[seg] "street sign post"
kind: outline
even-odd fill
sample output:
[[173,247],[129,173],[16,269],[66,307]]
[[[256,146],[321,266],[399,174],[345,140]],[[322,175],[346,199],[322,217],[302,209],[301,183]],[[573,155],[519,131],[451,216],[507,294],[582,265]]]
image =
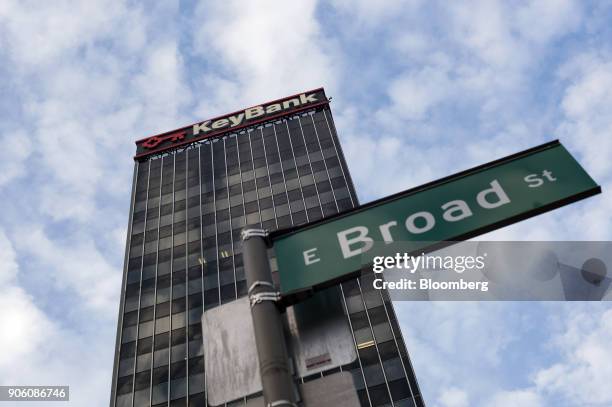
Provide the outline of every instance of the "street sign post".
[[241,231],[245,273],[248,287],[248,296],[259,365],[260,376],[264,401],[268,406],[289,407],[297,407],[296,403],[299,399],[298,389],[294,380],[288,352],[279,302],[281,298],[274,285],[272,274],[267,253],[267,231],[247,226]]
[[564,147],[558,141],[554,141],[365,205],[332,217],[297,228],[272,232],[271,237],[277,258],[282,296],[290,297],[304,291],[322,288],[356,276],[368,261],[368,252],[375,242],[407,242],[407,251],[426,249],[408,242],[436,242],[464,240],[600,193],[601,189]]

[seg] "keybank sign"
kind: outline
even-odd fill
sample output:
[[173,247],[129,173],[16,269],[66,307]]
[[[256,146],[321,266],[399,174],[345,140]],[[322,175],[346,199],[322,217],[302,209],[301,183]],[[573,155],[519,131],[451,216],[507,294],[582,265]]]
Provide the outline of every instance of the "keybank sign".
[[258,118],[269,116],[279,112],[290,110],[302,106],[314,103],[320,101],[317,97],[315,93],[307,94],[303,93],[296,97],[279,102],[266,105],[262,105],[249,108],[237,114],[214,120],[210,120],[197,124],[193,125],[193,135],[195,136],[208,133],[219,129],[232,128],[239,126],[248,121]]
[[290,113],[295,113],[321,105],[329,103],[323,89],[317,89],[249,108],[219,117],[194,124],[194,125],[137,141],[137,151],[136,158],[159,152],[229,131],[236,130],[280,117]]
[[384,199],[337,216],[290,232],[277,232],[272,235],[280,275],[281,291],[285,293],[326,284],[350,276],[370,262],[373,255],[370,251],[376,242],[383,244],[395,243],[394,248],[402,247],[407,253],[422,249],[423,242],[455,241],[469,238],[541,213],[600,192],[599,187],[559,142],[552,142]]

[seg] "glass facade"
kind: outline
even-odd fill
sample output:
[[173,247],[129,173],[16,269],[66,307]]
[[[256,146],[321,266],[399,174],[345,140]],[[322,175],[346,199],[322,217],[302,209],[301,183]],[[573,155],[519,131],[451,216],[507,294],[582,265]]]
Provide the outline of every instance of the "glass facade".
[[[203,311],[246,295],[247,290],[240,244],[240,231],[245,224],[259,225],[270,230],[302,224],[357,206],[357,199],[338,141],[329,107],[325,106],[254,127],[193,143],[184,148],[136,162],[112,387],[110,407],[173,406],[206,406],[205,379],[200,318]],[[359,358],[353,363],[339,368],[353,374],[362,406],[423,406],[413,371],[390,300],[383,292],[364,289],[372,285],[356,279],[341,285],[342,299],[348,317]],[[246,400],[238,400],[227,405],[244,405]],[[306,381],[322,376],[318,374],[302,379]]]

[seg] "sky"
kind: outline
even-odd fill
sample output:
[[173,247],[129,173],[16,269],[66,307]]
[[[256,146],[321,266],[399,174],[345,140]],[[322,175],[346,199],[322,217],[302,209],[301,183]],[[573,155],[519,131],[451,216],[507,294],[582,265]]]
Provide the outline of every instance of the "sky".
[[[341,142],[362,203],[559,138],[603,189],[603,194],[494,232],[481,239],[536,240],[611,240],[612,234],[612,69],[612,2],[608,0],[430,1],[421,0],[253,1],[144,2],[130,1],[43,2],[3,0],[0,7],[0,285],[0,385],[71,385],[71,406],[108,406],[135,145],[133,141],[235,110],[322,86],[333,99],[331,105]],[[432,407],[502,406],[612,406],[612,307],[607,303],[397,303],[396,310],[426,403]]]

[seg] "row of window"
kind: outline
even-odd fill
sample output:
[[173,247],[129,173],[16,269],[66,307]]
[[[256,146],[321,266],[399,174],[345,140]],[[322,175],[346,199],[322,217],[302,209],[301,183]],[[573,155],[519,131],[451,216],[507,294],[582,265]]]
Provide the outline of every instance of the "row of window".
[[[141,263],[143,267],[174,261],[179,268],[190,267],[199,263],[209,264],[214,261],[241,253],[240,232],[245,224],[245,217],[238,217],[226,222],[208,225],[205,224],[201,232],[199,228],[184,232],[185,222],[174,223],[176,235],[166,235],[171,232],[171,227],[163,227],[158,230],[147,231],[145,243],[143,233],[134,235],[130,248],[130,261],[128,267],[129,271],[140,269]],[[290,226],[292,217],[294,225],[306,222],[306,215],[311,222],[325,215],[334,215],[337,211],[334,203],[327,203],[320,207],[317,202],[308,201],[306,211],[291,213],[286,205],[275,208],[265,209],[259,213],[248,215],[246,220],[250,220],[250,224],[259,223],[260,214],[266,228],[274,228],[277,220],[280,227]],[[346,199],[339,202],[340,210],[350,208],[350,200]],[[158,241],[149,241],[149,234],[159,237]],[[299,209],[303,209],[303,203],[299,201],[294,205]],[[188,262],[183,258],[189,257]],[[230,230],[231,225],[236,226]],[[275,221],[275,215],[279,218]]]
[[175,202],[185,198],[187,188],[189,197],[199,196],[200,192],[204,195],[213,193],[219,197],[227,197],[229,191],[229,196],[237,196],[250,191],[268,188],[272,185],[288,181],[306,183],[312,184],[312,177],[318,182],[327,179],[337,177],[342,175],[337,158],[333,157],[324,161],[313,162],[312,167],[308,164],[275,172],[257,171],[256,177],[245,174],[232,176],[227,179],[216,177],[213,182],[213,178],[206,178],[204,173],[201,186],[198,182],[197,176],[189,179],[189,188],[184,187],[185,182],[176,182],[173,190],[172,183],[164,185],[160,189],[158,185],[144,185],[144,190],[137,193],[135,211],[144,209],[147,198],[149,207],[157,206],[160,200],[171,203],[173,193]]
[[[278,183],[300,179],[301,183],[312,183],[313,176],[317,182],[342,175],[339,160],[336,156],[331,156],[323,161],[316,161],[311,164],[303,163],[298,159],[298,167],[296,168],[291,159],[291,164],[286,164],[282,170],[273,166],[269,167],[269,172],[264,170],[257,170],[254,176],[252,171],[247,170],[241,174],[233,175],[227,178],[223,176],[213,177],[202,174],[202,181],[200,186],[198,176],[189,179],[189,197],[197,196],[202,192],[203,196],[214,193],[217,197],[228,196],[237,196],[256,189],[264,189]],[[143,183],[137,190],[135,207],[136,211],[144,209],[147,198],[149,207],[156,206],[160,199],[164,202],[172,202],[172,194],[175,201],[185,199],[187,183],[184,179],[178,179],[173,185],[171,178],[168,184],[162,185],[160,190],[159,185]],[[141,170],[146,172],[146,167],[142,165]]]
[[[203,301],[201,293],[198,293],[173,300],[171,307],[169,301],[158,303],[155,310],[155,317],[159,318],[186,311],[188,309],[202,308]],[[140,323],[153,320],[154,310],[153,306],[141,308],[139,311],[131,311],[124,314],[123,323],[123,328],[135,325],[140,321]]]
[[[290,212],[296,212],[304,209],[304,204],[308,209],[325,204],[334,203],[334,195],[338,201],[351,198],[347,187],[335,189],[333,193],[329,191],[316,194],[316,188],[303,187],[304,195],[298,190],[291,190],[288,194],[284,193],[254,201],[244,202],[238,201],[228,208],[226,203],[217,201],[217,209],[213,203],[206,203],[202,205],[202,223],[207,227],[231,219],[236,226],[244,226],[245,216],[255,215],[261,212],[263,217],[269,216],[270,211],[274,210],[277,217],[284,216]],[[174,234],[185,232],[185,222],[189,222],[189,231],[200,227],[200,210],[190,210],[188,220],[186,211],[175,212],[174,217],[170,214],[161,216],[159,222],[156,221],[158,212],[156,207],[146,225],[144,221],[138,221],[133,226],[133,235],[140,235],[146,229],[148,234],[155,233],[146,240],[151,241],[158,237],[156,229],[160,228],[160,238],[170,236],[172,230],[169,226],[175,221]],[[214,228],[210,230],[214,232]]]
[[[388,325],[383,307],[379,305],[375,308],[369,309],[368,313],[375,333],[379,353],[377,354],[373,344],[359,350],[360,359],[364,369],[364,373],[371,399],[376,406],[379,400],[388,400],[388,393],[385,397],[385,391],[377,391],[378,388],[386,389],[378,360],[378,354],[382,360],[386,377],[391,389],[395,389],[392,384],[399,377],[403,377],[403,371],[397,357],[397,349],[389,333],[387,338],[382,338],[377,327],[386,325],[388,330]],[[376,292],[372,293],[377,295],[368,295],[365,291],[363,301],[355,295],[347,297],[347,305],[352,311],[354,307],[359,308],[358,303],[365,301],[367,306],[381,304],[380,294]],[[359,310],[351,315],[351,321],[355,330],[366,328],[368,324],[364,311]],[[410,395],[404,378],[403,384],[391,392],[394,400],[398,400]],[[149,350],[149,341],[145,337],[143,347],[145,351]],[[179,337],[179,343],[185,337],[173,331],[173,337]],[[167,346],[168,340],[159,340],[160,346]],[[133,355],[135,345],[131,345],[129,354]],[[347,292],[353,291],[347,283]],[[383,384],[383,387],[377,387],[379,382]],[[400,349],[404,349],[400,339],[400,344]],[[367,396],[365,390],[360,394]],[[345,366],[346,370],[352,366]],[[162,360],[166,359],[164,353]],[[360,372],[357,377],[362,377]],[[357,361],[353,365],[357,366]],[[405,363],[409,363],[406,359]]]
[[[132,386],[137,391],[150,388],[151,385],[156,386],[161,384],[168,383],[169,379],[172,381],[186,377],[188,371],[190,376],[201,376],[204,372],[204,361],[203,357],[195,357],[188,360],[183,360],[155,368],[151,370],[143,371],[135,374],[119,377],[117,381],[117,395],[132,393]],[[198,392],[203,390],[199,385]]]
[[204,214],[212,213],[230,208],[232,213],[240,215],[244,212],[256,212],[258,207],[262,209],[272,207],[273,201],[276,206],[286,203],[290,200],[296,200],[320,194],[323,200],[328,202],[334,198],[331,192],[333,188],[336,199],[342,199],[348,197],[349,193],[343,175],[339,173],[329,181],[325,173],[317,183],[312,177],[306,178],[297,178],[273,184],[271,188],[267,186],[256,190],[247,191],[243,194],[230,196],[208,193],[164,204],[160,207],[154,205],[154,201],[147,208],[134,212],[133,222],[138,223],[147,220],[151,220],[170,215],[174,212],[176,218],[185,218],[185,209],[189,208],[190,212],[198,213],[200,204]]
[[[194,280],[190,280],[188,284],[182,283],[173,285],[173,289],[172,296],[173,300],[190,295],[204,292],[204,308],[208,309],[218,305],[219,302],[223,303],[241,297],[246,291],[246,281],[242,267],[235,272],[231,270],[219,273],[215,272],[204,276],[204,281],[200,278]],[[162,303],[170,300],[170,288],[157,289],[157,297],[153,290],[147,291],[142,291],[139,297],[138,292],[129,294],[125,299],[125,304],[124,308],[126,312],[131,312],[141,307],[147,307]],[[198,317],[197,312],[191,316],[191,309],[189,309],[190,313],[189,320],[197,321]]]
[[[194,324],[184,327],[173,329],[171,335],[170,332],[164,332],[156,334],[153,341],[153,336],[145,337],[138,340],[138,355],[153,352],[153,343],[154,341],[154,349],[158,350],[166,348],[170,346],[170,337],[172,346],[183,345],[189,338],[189,341],[198,341],[201,337],[201,329],[198,331],[198,324]],[[120,353],[120,359],[133,358],[136,353],[136,341],[133,341],[121,344]]]
[[[247,207],[240,204],[229,210],[225,209],[219,210],[212,213],[206,213],[202,216],[203,230],[203,235],[207,236],[228,231],[232,228],[238,230],[247,224],[260,223],[260,216],[262,222],[270,221],[264,227],[274,226],[274,217],[279,218],[279,222],[284,223],[282,218],[291,216],[299,218],[305,214],[299,214],[305,210],[308,211],[309,220],[315,220],[310,217],[311,212],[316,219],[320,219],[322,210],[326,216],[337,212],[332,193],[324,193],[317,196],[310,196],[289,201],[285,204],[275,205],[269,208],[259,208],[259,211],[247,212],[246,216],[242,215],[243,211],[238,209],[247,209]],[[146,228],[147,234],[153,233],[155,234],[146,240],[150,243],[156,237],[169,237],[172,230],[173,215],[165,215],[157,220],[146,222],[142,221],[133,225],[131,234],[136,235],[143,234]],[[185,216],[181,216],[174,224],[174,231],[175,235],[186,231],[186,222],[190,222],[193,227],[190,231],[190,242],[197,239],[196,229],[198,224],[199,212],[196,216],[186,221]],[[352,208],[351,200],[348,189],[338,191],[337,196],[342,198],[337,201],[338,209],[342,211]],[[159,236],[157,231],[158,227],[167,236]],[[232,216],[233,210],[238,212],[239,216]],[[252,206],[257,206],[256,201]],[[249,205],[248,209],[254,209]]]
[[[372,345],[359,349],[359,354],[366,382],[371,387],[384,383],[385,376],[389,383],[399,379],[405,380],[402,366],[398,355],[397,348],[391,337],[383,340],[376,335],[378,344],[378,354]],[[152,352],[152,337],[139,339],[137,354],[139,358],[144,354]],[[136,342],[130,342],[122,346],[120,356],[122,360],[126,358],[133,358],[136,351]],[[172,346],[183,345],[185,341],[185,329],[172,330]],[[155,350],[167,348],[170,342],[169,335],[166,333],[155,336]],[[344,366],[345,371],[353,369],[355,376],[357,388],[361,390],[365,387],[361,373],[354,370],[358,365],[357,361],[350,365]],[[377,324],[374,315],[380,314],[382,320],[384,313],[381,306],[370,311],[375,333]],[[394,401],[409,395],[408,387],[404,383],[402,396],[398,398],[394,396]],[[163,363],[167,363],[168,356],[166,352],[160,356]],[[383,376],[378,359],[379,355],[386,375]],[[197,374],[200,370],[190,370],[190,374]],[[389,324],[383,321],[380,325]],[[129,378],[123,380],[129,383]],[[154,384],[158,383],[157,379]]]

